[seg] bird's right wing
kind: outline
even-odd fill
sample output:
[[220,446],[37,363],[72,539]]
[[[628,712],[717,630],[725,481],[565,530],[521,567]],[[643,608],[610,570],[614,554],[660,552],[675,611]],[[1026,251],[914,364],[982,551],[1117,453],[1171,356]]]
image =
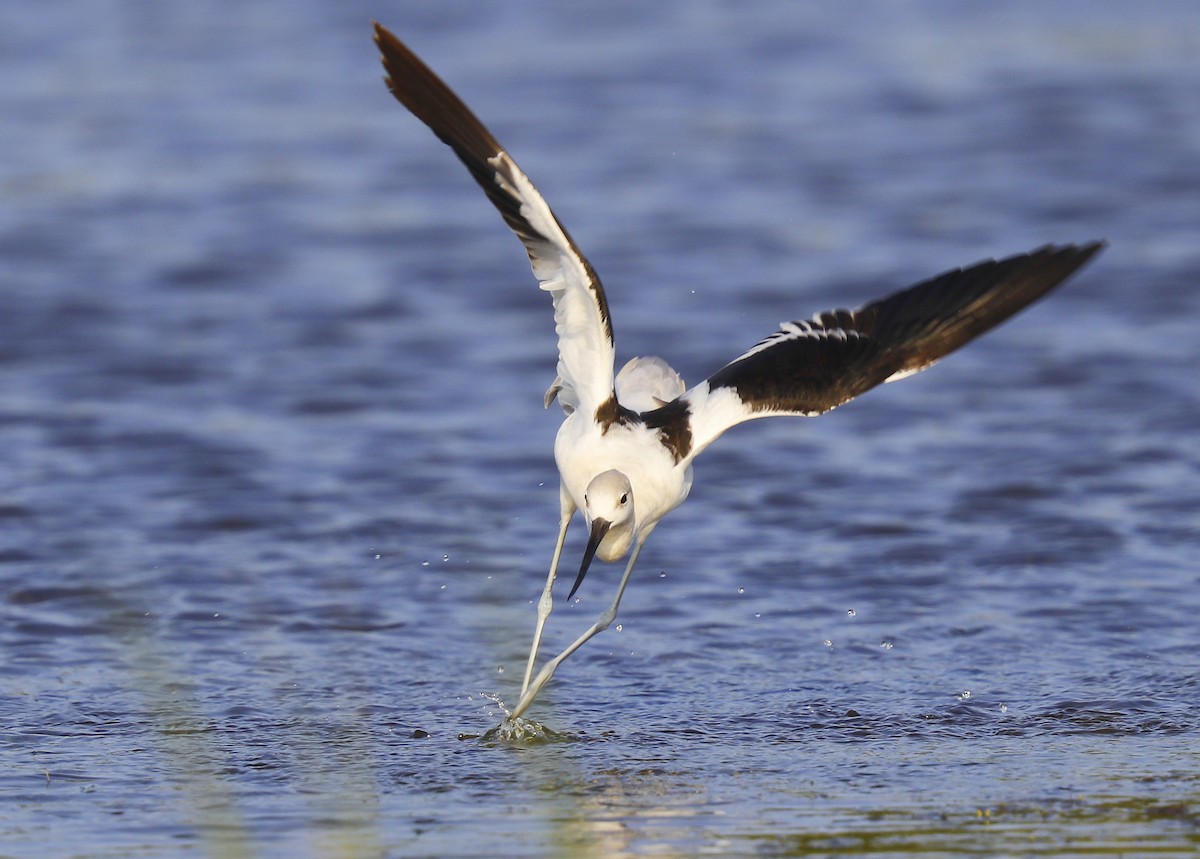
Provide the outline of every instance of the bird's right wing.
[[547,395],[547,407],[556,394],[568,412],[578,405],[591,410],[613,399],[613,335],[606,297],[597,275],[530,180],[459,97],[393,34],[377,23],[374,34],[388,76],[386,82],[393,95],[455,152],[525,246],[534,275],[553,299],[559,351],[558,376]]
[[999,261],[991,260],[942,274],[853,311],[839,310],[816,314],[812,319],[788,323],[662,410],[642,414],[648,425],[669,428],[678,437],[686,420],[689,444],[677,446],[682,459],[692,459],[731,426],[756,418],[786,415],[816,416],[832,409],[878,385],[914,374],[1004,321],[1063,282],[1104,247],[1100,241],[1080,246],[1050,246]]

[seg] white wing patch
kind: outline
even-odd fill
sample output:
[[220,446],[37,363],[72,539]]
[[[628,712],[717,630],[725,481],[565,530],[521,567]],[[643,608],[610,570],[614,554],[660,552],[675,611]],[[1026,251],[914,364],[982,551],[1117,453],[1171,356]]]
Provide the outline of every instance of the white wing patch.
[[801,339],[830,339],[843,340],[861,337],[860,332],[841,328],[826,328],[821,322],[821,314],[817,314],[810,320],[795,320],[781,323],[779,330],[769,335],[735,360],[740,360],[762,352],[783,342]]
[[937,361],[931,361],[921,365],[908,368],[899,371],[884,379],[884,384],[894,382],[916,374],[925,370],[932,366]]
[[581,404],[594,408],[609,398],[613,391],[614,352],[609,323],[601,306],[602,298],[593,272],[580,255],[537,189],[506,152],[501,151],[487,161],[495,169],[495,181],[503,191],[518,201],[520,214],[536,236],[521,236],[528,250],[532,270],[542,289],[550,293],[553,299],[559,351],[556,380],[547,393],[547,405],[557,396],[568,414]]
[[755,412],[746,406],[733,389],[724,387],[711,389],[706,381],[698,384],[687,392],[683,398],[689,406],[689,425],[691,432],[691,447],[686,460],[690,462],[722,434],[731,427],[751,419],[766,416],[760,412]]

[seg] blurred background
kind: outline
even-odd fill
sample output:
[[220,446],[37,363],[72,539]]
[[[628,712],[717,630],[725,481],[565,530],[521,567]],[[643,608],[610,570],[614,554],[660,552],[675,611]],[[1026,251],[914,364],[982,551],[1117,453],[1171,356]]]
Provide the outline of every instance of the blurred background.
[[[1191,2],[950,3],[619,2],[57,2],[0,8],[0,844],[3,856],[306,855],[818,855],[849,845],[859,852],[1194,849],[1198,836],[1200,449],[1200,18]],[[375,19],[397,32],[472,106],[533,179],[604,279],[614,316],[619,359],[660,353],[694,383],[790,318],[861,303],[946,269],[1051,243],[1108,239],[1108,250],[1056,294],[937,368],[813,421],[763,421],[734,431],[699,460],[693,498],[655,531],[614,627],[566,663],[533,712],[565,741],[521,749],[478,740],[514,699],[558,516],[552,441],[560,416],[539,406],[555,372],[552,316],[517,244],[454,157],[387,94],[369,26]],[[618,570],[601,565],[550,624],[550,649],[572,639],[610,599]]]

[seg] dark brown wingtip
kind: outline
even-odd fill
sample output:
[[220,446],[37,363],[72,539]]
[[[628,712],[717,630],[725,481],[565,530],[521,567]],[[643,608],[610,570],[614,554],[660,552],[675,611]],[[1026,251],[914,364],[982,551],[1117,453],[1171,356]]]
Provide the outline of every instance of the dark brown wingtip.
[[380,60],[387,73],[384,80],[389,90],[402,103],[408,104],[398,87],[398,82],[401,78],[400,70],[407,68],[427,69],[424,63],[415,56],[410,49],[389,30],[378,22],[374,22],[373,40],[380,51]]
[[1048,285],[1042,294],[1052,291],[1084,267],[1096,256],[1109,245],[1107,240],[1102,239],[1076,244],[1048,244],[1028,254],[1030,260],[1044,260]]
[[373,41],[380,52],[380,61],[387,73],[383,79],[385,84],[394,97],[396,95],[391,75],[387,67],[387,48],[385,48],[385,41],[397,42],[396,37],[379,22],[372,22],[373,30]]
[[1079,246],[1079,262],[1080,268],[1088,263],[1097,254],[1109,245],[1109,239],[1096,239]]
[[388,52],[406,53],[407,50],[401,41],[389,30],[383,25],[376,21],[372,21],[373,33],[373,39],[385,58]]
[[372,21],[373,35],[373,40],[377,47],[381,53],[381,61],[385,65],[389,48],[394,50],[394,45],[400,44],[398,39],[385,27],[377,21]]
[[1061,244],[1047,244],[1030,252],[1027,256],[1032,257],[1056,257],[1063,260],[1069,260],[1076,270],[1082,267],[1101,251],[1108,246],[1108,240],[1100,239],[1077,244],[1073,243]]
[[437,137],[452,147],[487,191],[495,181],[495,170],[485,162],[501,151],[501,147],[482,123],[443,80],[403,42],[384,26],[374,23],[374,40],[381,53],[381,61],[386,72],[385,83],[394,97],[432,130]]

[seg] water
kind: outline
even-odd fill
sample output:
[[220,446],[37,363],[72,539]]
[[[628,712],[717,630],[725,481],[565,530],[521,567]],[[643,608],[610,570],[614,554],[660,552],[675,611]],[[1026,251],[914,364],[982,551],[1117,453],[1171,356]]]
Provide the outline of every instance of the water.
[[[655,855],[1070,855],[1193,851],[1200,840],[1200,437],[1199,342],[1200,26],[1191,3],[950,4],[452,3],[413,9],[356,3],[126,4],[69,1],[0,10],[0,607],[0,855],[5,857]],[[456,162],[384,90],[368,30],[372,17],[392,26],[457,87],[531,173],[606,279],[622,356],[660,352],[695,381],[788,318],[869,299],[944,268],[1053,241],[1111,240],[1105,255],[1057,295],[935,369],[818,419],[742,426],[701,458],[693,497],[655,532],[614,627],[569,660],[530,714],[555,733],[548,742],[511,744],[482,738],[514,700],[558,509],[551,446],[558,416],[537,406],[553,375],[551,316],[516,244]],[[607,602],[619,568],[602,564],[548,626],[549,647],[562,646]]]

